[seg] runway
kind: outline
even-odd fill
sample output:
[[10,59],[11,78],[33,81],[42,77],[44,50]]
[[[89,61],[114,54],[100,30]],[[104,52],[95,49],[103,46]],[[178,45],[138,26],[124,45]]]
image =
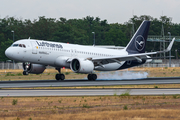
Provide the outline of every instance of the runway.
[[69,90],[0,90],[0,95],[1,97],[12,96],[89,96],[106,95],[120,95],[126,92],[129,92],[130,95],[169,95],[180,94],[180,89],[77,89]]
[[[5,90],[1,89],[0,92],[0,96],[87,96],[106,95],[120,95],[128,91],[130,95],[169,95],[180,94],[180,89],[70,89],[46,90],[18,90]],[[20,88],[37,87],[59,87],[59,86],[63,87],[67,87],[86,86],[99,86],[118,85],[130,85],[149,84],[180,84],[180,78],[178,77],[173,77],[171,78],[150,78],[135,80],[99,80],[95,81],[81,80],[67,80],[63,81],[49,80],[28,81],[1,81],[0,84],[0,88],[11,88],[15,87]]]
[[133,85],[150,84],[180,84],[180,77],[170,77],[168,78],[150,78],[134,80],[99,80],[95,81],[81,80],[67,80],[63,81],[49,80],[45,80],[29,81],[23,80],[25,81],[0,81],[0,88],[13,88],[15,87],[20,88],[37,87],[69,87],[86,86],[101,86],[118,85]]

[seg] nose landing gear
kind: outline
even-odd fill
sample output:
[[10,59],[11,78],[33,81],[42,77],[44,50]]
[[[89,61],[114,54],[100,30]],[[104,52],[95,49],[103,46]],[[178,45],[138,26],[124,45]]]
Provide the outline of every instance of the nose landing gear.
[[23,75],[28,75],[29,74],[28,71],[23,71]]
[[30,73],[27,71],[31,69],[31,66],[29,62],[25,62],[24,64],[23,62],[23,69],[24,67],[23,75],[28,75]]

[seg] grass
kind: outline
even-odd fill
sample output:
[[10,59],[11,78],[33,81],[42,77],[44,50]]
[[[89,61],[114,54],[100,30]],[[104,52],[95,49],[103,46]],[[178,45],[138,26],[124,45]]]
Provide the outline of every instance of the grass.
[[16,76],[14,74],[10,73],[6,73],[5,77],[10,76]]
[[16,105],[18,101],[17,99],[13,99],[12,104],[12,105]]
[[121,94],[120,96],[130,96],[130,92],[129,94],[130,91],[126,91],[126,92]]
[[174,97],[172,98],[177,99],[179,95],[177,94],[176,94],[172,96]]
[[119,96],[130,96],[130,94],[128,93],[124,93]]
[[[161,96],[124,96],[118,97],[113,95],[111,96],[84,96],[84,99],[80,96],[68,97],[52,97],[54,96],[48,97],[5,97],[2,99],[0,99],[0,106],[1,104],[0,113],[0,119],[24,119],[28,120],[30,117],[32,120],[37,119],[61,119],[65,120],[70,119],[81,119],[79,120],[88,119],[101,119],[99,120],[108,119],[135,119],[133,118],[140,119],[161,119],[165,120],[171,119],[172,115],[176,119],[180,119],[180,95],[176,95],[176,99],[172,96],[165,95]],[[14,100],[18,100],[18,104],[14,105],[10,104]],[[58,101],[61,100],[61,103]]]
[[83,108],[89,108],[91,107],[87,104],[83,104]]
[[[19,80],[50,80],[55,79],[55,75],[58,73],[57,70],[53,69],[46,69],[43,74],[39,75],[34,74],[30,74],[26,76],[22,75],[23,70],[15,70],[11,69],[9,70],[0,70],[0,80],[3,81],[7,81],[12,80],[10,81]],[[146,72],[148,73],[148,77],[179,77],[180,75],[180,67],[176,67],[168,68],[170,67],[160,68],[139,68],[135,67],[137,68],[126,69],[125,71],[127,70],[135,72]],[[66,75],[66,79],[83,79],[87,77],[87,74],[74,73],[70,70],[66,69],[61,69],[62,73]],[[114,72],[110,72],[111,75]],[[97,76],[99,73],[100,72],[97,72]],[[107,73],[102,73],[105,74]],[[122,69],[121,71],[123,71]]]
[[126,110],[128,109],[127,105],[124,105],[123,109]]
[[69,72],[65,72],[65,75],[69,75],[71,73]]
[[22,76],[24,74],[20,73],[17,73],[16,76]]
[[116,92],[115,94],[114,92],[114,96],[117,96]]
[[[10,70],[0,70],[0,80],[7,81],[12,80],[10,81],[19,80],[50,80],[55,79],[55,75],[59,72],[57,70],[53,69],[47,69],[43,72],[45,73],[40,74],[36,75],[38,74],[30,74],[26,76],[25,76],[22,74],[23,70],[18,70],[20,69],[15,70],[11,69],[12,70],[8,69]],[[66,79],[82,79],[86,77],[88,75],[84,74],[78,74],[74,73],[70,70],[64,69],[60,70],[62,71],[62,73],[66,75]]]
[[58,100],[59,103],[61,103],[61,100]]
[[[126,120],[135,119],[160,119],[158,120],[180,119],[180,95],[173,95],[169,96],[165,95],[159,96],[134,96],[130,95],[130,91],[126,91],[118,97],[116,93],[111,96],[95,96],[87,97],[89,96],[73,97],[59,97],[55,96],[47,97],[0,97],[0,119],[24,119],[28,120],[41,119],[61,119],[65,120],[70,119],[76,119],[80,120],[89,119],[96,119],[100,120],[109,119],[128,119]],[[34,75],[22,76],[22,70],[0,70],[0,80],[12,81],[15,80],[48,80],[48,79],[52,80],[57,72],[57,71],[52,69],[48,69],[41,75]],[[159,84],[157,85],[129,85],[107,86],[96,86],[74,87],[49,87],[41,88],[43,87],[35,88],[26,88],[29,89],[93,89],[120,88],[180,88],[180,84]],[[137,68],[129,69],[135,71],[145,71],[149,73],[148,77],[163,77],[180,76],[180,68],[170,68]],[[63,70],[61,71],[65,74],[67,79],[81,79],[86,77],[88,75],[82,74],[76,74],[69,71]],[[18,88],[10,88],[13,89],[20,89]]]

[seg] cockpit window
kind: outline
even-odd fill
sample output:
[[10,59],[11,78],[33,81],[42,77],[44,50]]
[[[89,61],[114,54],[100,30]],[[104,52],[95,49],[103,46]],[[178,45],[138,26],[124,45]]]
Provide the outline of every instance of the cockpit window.
[[23,44],[13,44],[12,47],[21,47],[25,48],[27,47]]
[[19,47],[22,47],[22,44],[19,44]]
[[18,44],[14,44],[11,46],[16,47],[18,46]]

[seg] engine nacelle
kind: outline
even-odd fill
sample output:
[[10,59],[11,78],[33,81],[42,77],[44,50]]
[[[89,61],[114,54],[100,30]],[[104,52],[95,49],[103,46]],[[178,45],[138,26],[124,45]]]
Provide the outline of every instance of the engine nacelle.
[[94,69],[94,65],[93,62],[88,60],[75,58],[75,59],[72,60],[70,64],[70,67],[73,72],[78,73],[92,73]]
[[37,64],[27,63],[23,63],[23,67],[24,71],[28,71],[26,72],[34,74],[39,74],[43,73],[46,68],[45,65]]

